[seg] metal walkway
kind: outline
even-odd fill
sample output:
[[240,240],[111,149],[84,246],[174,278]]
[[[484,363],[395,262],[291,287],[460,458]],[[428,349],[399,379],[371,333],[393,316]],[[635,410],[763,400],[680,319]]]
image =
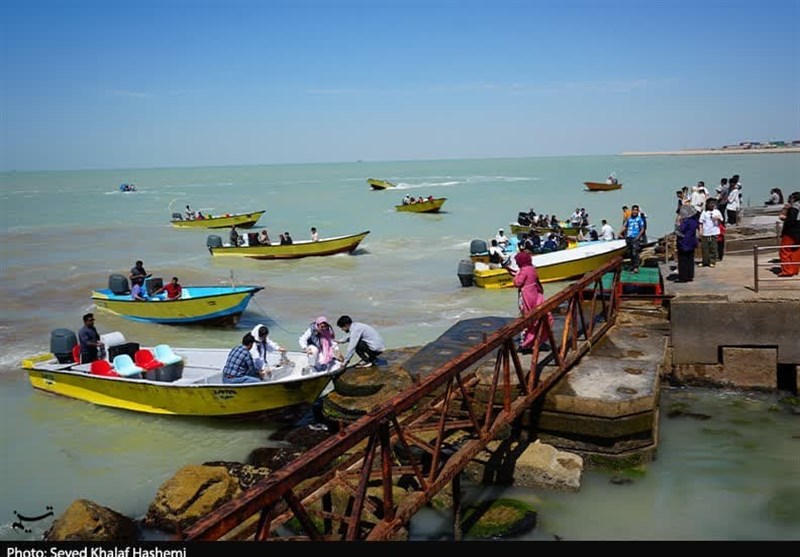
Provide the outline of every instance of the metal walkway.
[[[547,300],[530,315],[514,320],[490,334],[468,333],[466,349],[421,379],[417,384],[384,403],[229,502],[199,520],[180,535],[183,540],[249,540],[374,541],[394,539],[402,535],[413,515],[452,482],[455,539],[460,539],[460,479],[465,466],[494,439],[506,431],[524,411],[532,406],[615,324],[619,302],[618,294],[622,259],[618,257]],[[541,352],[538,345],[530,356],[520,357],[515,340],[526,327],[534,327],[553,349]],[[476,367],[493,356],[494,370],[490,384],[478,380]],[[547,317],[550,312],[559,313],[558,328],[551,326]],[[609,272],[614,274],[610,285],[601,278]]]

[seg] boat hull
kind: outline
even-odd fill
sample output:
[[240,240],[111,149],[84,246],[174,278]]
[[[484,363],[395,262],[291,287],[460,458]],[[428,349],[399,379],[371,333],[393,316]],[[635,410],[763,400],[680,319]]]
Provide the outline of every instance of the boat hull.
[[324,239],[315,242],[309,241],[298,241],[288,245],[277,245],[236,246],[208,247],[213,256],[230,257],[244,257],[261,260],[290,259],[324,256],[353,252],[370,231],[366,231],[358,234]]
[[393,183],[385,180],[375,179],[369,178],[371,179],[366,180],[373,190],[382,190],[396,187]]
[[583,182],[587,190],[592,191],[610,191],[620,189],[622,188],[622,183],[611,184],[604,182]]
[[[627,246],[624,240],[613,240],[606,242],[591,242],[591,246],[580,247],[543,254],[533,256],[532,260],[542,283],[561,281],[579,277],[596,269],[616,257],[625,255]],[[489,289],[496,289],[514,286],[512,274],[505,268],[496,269],[475,269],[473,275],[473,281],[476,286]]]
[[256,211],[258,212],[244,213],[227,216],[222,216],[208,217],[203,219],[189,220],[171,220],[172,227],[181,228],[204,229],[212,229],[229,228],[235,225],[240,228],[252,228],[266,211]]
[[396,205],[395,209],[400,212],[431,213],[439,212],[441,208],[446,200],[446,198],[438,198],[431,200],[426,200],[422,202],[417,202],[412,204],[400,205]]
[[[31,385],[38,390],[79,400],[102,406],[152,414],[191,416],[237,416],[261,413],[303,404],[311,404],[318,398],[334,376],[332,373],[314,373],[307,375],[298,375],[294,380],[240,384],[223,384],[218,381],[204,383],[202,379],[195,382],[185,376],[175,382],[165,382],[93,375],[63,366],[66,369],[42,369],[42,357],[35,357],[23,362]],[[215,363],[218,372],[224,363],[228,350],[216,350]],[[176,348],[176,352],[187,360],[186,369],[190,371],[193,357]]]
[[92,291],[92,299],[97,307],[114,313],[131,320],[141,322],[167,324],[202,324],[221,323],[235,325],[254,295],[264,288],[259,286],[243,286],[228,288],[195,286],[197,287],[183,287],[184,297],[177,300],[162,300],[134,301],[127,295],[117,295],[107,289]]

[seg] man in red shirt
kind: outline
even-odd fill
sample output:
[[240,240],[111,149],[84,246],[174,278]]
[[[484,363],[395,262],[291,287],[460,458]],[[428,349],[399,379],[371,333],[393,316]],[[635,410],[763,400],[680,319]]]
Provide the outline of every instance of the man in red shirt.
[[158,289],[154,294],[165,292],[168,300],[172,300],[179,299],[182,294],[182,288],[178,281],[178,277],[172,277],[171,282]]

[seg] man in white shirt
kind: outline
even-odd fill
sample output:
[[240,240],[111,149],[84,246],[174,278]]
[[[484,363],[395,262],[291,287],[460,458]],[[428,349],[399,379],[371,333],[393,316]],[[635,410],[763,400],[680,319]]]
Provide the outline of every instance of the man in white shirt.
[[495,239],[497,242],[498,246],[504,250],[506,249],[510,241],[508,237],[504,235],[504,231],[502,228],[498,230],[497,236],[496,234]]
[[719,225],[724,222],[722,215],[717,208],[714,200],[709,200],[706,205],[706,210],[703,211],[699,219],[699,228],[701,231],[702,263],[703,267],[714,267],[718,258],[717,237],[720,233]]
[[604,219],[601,221],[602,225],[600,232],[600,239],[604,241],[609,241],[615,239],[615,234],[613,228],[608,224],[607,220]]

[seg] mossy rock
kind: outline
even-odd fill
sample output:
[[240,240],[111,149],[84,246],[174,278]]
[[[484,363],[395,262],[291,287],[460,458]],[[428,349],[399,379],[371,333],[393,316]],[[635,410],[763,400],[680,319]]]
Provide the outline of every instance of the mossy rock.
[[465,509],[461,523],[462,531],[465,538],[484,539],[510,538],[530,531],[535,528],[537,520],[537,512],[532,506],[521,501],[510,499],[495,499],[497,500],[482,501]]

